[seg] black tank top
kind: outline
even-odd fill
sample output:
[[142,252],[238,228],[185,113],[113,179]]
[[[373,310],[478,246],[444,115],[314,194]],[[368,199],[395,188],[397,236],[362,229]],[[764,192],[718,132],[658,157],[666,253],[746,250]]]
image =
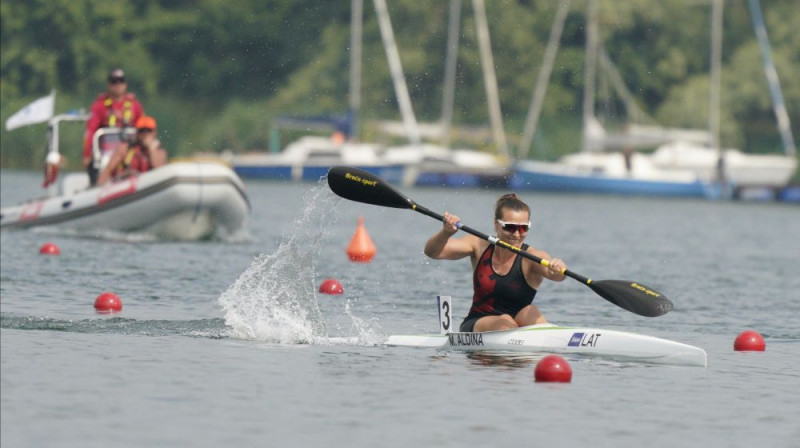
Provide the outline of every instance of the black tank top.
[[[537,290],[528,285],[523,273],[521,263],[523,257],[517,255],[509,272],[505,275],[500,275],[495,272],[492,265],[492,257],[495,246],[490,244],[481,256],[473,274],[473,283],[474,291],[473,302],[467,318],[494,315],[509,314],[512,318],[523,308],[533,302]],[[529,245],[523,245],[521,250],[526,250]]]

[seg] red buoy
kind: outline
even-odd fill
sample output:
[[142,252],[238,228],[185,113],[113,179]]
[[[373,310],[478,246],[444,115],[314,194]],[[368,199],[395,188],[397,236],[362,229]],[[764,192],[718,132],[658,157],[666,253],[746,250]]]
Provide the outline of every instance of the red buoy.
[[328,278],[322,283],[319,288],[319,292],[322,293],[332,295],[338,295],[343,294],[344,290],[342,284],[337,280],[332,278]]
[[744,331],[738,335],[734,342],[734,351],[765,351],[765,341],[762,336],[762,335],[755,331]]
[[44,244],[40,248],[39,252],[40,254],[51,255],[59,255],[60,253],[60,249],[57,245],[53,243],[48,242]]
[[375,246],[368,234],[364,226],[364,220],[362,216],[359,216],[358,225],[355,233],[347,249],[347,254],[351,261],[365,263],[371,262],[377,252]]
[[567,361],[561,357],[556,355],[548,355],[541,359],[537,364],[535,368],[534,375],[536,382],[571,382],[572,372],[571,367]]
[[122,301],[116,294],[109,292],[104,292],[97,297],[94,303],[94,307],[99,314],[111,314],[120,312],[122,309]]

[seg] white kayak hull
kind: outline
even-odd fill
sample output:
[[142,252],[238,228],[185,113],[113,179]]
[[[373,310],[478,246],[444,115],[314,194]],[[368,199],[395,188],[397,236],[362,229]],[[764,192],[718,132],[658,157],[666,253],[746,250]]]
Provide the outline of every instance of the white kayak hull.
[[486,351],[573,354],[597,356],[653,363],[699,366],[705,367],[707,363],[707,355],[703,349],[689,345],[656,337],[620,331],[585,327],[564,327],[551,324],[541,324],[508,330],[477,333],[454,332],[436,335],[393,335],[388,338],[387,345],[396,346],[422,347],[461,351]]
[[[231,169],[218,163],[198,162],[178,162],[96,188],[80,189],[63,188],[61,193],[52,197],[37,199],[15,206],[1,209],[0,225],[3,229],[51,226],[74,230],[81,234],[96,232],[138,232],[156,235],[161,238],[180,240],[195,240],[218,235],[227,236],[236,234],[245,228],[250,208],[243,183]],[[84,175],[72,175],[73,179]]]

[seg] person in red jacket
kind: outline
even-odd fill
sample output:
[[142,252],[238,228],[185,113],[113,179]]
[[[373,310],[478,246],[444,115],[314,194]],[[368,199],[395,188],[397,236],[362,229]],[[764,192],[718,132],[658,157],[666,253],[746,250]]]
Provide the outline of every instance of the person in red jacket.
[[145,114],[142,106],[133,93],[127,92],[127,84],[124,71],[118,67],[109,72],[107,91],[98,95],[90,109],[90,116],[86,124],[82,162],[89,174],[91,185],[95,184],[97,171],[93,166],[92,143],[95,132],[102,127],[133,127],[138,119]]
[[156,120],[149,116],[141,116],[136,123],[136,141],[130,145],[125,142],[121,143],[112,154],[107,165],[99,175],[97,184],[102,185],[113,179],[125,177],[137,173],[142,173],[166,164],[167,155],[156,135]]

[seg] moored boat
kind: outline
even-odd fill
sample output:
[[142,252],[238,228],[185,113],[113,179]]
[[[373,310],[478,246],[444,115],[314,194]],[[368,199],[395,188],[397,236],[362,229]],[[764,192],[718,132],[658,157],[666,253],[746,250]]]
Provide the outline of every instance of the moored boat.
[[[724,148],[720,136],[722,37],[722,2],[712,2],[712,43],[709,91],[709,130],[678,129],[638,124],[630,117],[647,117],[636,103],[602,44],[602,34],[598,29],[598,8],[595,2],[589,2],[587,11],[582,144],[579,152],[563,157],[557,162],[521,162],[515,166],[512,187],[522,189],[595,193],[692,197],[747,197],[741,192],[754,188],[765,190],[770,198],[779,198],[797,169],[796,149],[776,70],[772,62],[764,21],[757,1],[750,1],[750,7],[755,33],[762,55],[762,61],[785,154],[755,154]],[[608,133],[595,114],[595,85],[601,72],[630,115],[617,132]],[[536,91],[539,101],[532,105],[532,117],[539,117],[548,76],[554,60],[554,55],[547,62]],[[531,143],[536,122],[534,118],[526,130],[522,155],[526,155]],[[557,16],[551,37],[561,35],[565,14]],[[654,152],[636,152],[637,149],[654,149]],[[613,126],[617,119],[613,118],[608,122]],[[557,46],[557,37],[554,42],[553,55]]]
[[510,182],[513,189],[561,192],[598,193],[610,194],[679,197],[714,197],[718,189],[710,182],[703,182],[695,175],[687,170],[663,170],[653,165],[648,156],[636,153],[630,155],[628,160],[621,154],[583,152],[567,155],[558,162],[521,161],[516,164]]
[[343,164],[356,167],[398,184],[424,186],[473,187],[506,187],[508,183],[509,169],[508,165],[490,154],[472,150],[447,148],[427,143],[388,147],[374,143],[339,141],[331,138],[316,136],[304,136],[286,146],[283,151],[275,153],[249,153],[226,156],[235,172],[244,178],[272,180],[317,181],[326,175],[330,167]]
[[283,151],[276,153],[252,153],[232,155],[227,158],[236,173],[245,178],[276,180],[316,181],[325,176],[331,167],[343,163],[350,164],[395,182],[401,182],[405,174],[405,166],[400,163],[394,163],[387,161],[382,157],[383,147],[379,144],[338,141],[330,138],[315,136],[305,136],[288,145]]
[[721,160],[723,178],[737,188],[743,189],[752,188],[769,188],[777,190],[786,186],[789,182],[797,169],[797,160],[794,156],[779,154],[748,154],[736,149],[727,149],[719,151],[706,146],[684,141],[675,141],[659,146],[651,156],[652,162],[658,169],[692,171],[701,181],[712,182],[718,179]]

